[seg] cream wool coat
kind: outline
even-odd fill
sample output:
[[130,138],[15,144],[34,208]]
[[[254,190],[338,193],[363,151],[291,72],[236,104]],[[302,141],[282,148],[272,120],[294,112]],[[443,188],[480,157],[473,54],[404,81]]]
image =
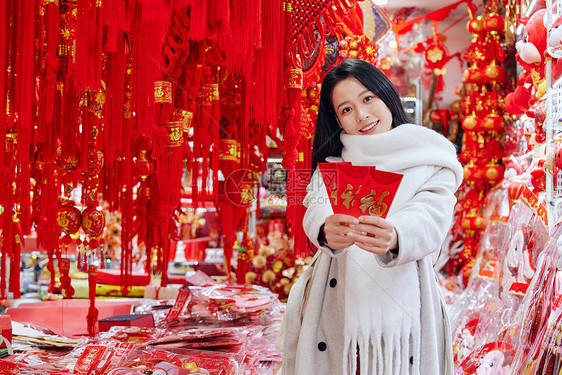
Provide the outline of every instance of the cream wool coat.
[[[417,125],[405,124],[384,133],[371,135],[340,135],[344,147],[341,158],[329,157],[328,162],[348,161],[356,165],[373,165],[381,170],[404,174],[403,179],[387,218],[395,227],[398,234],[399,250],[397,255],[372,256],[380,267],[372,267],[379,277],[384,277],[384,270],[415,264],[419,281],[419,303],[414,304],[419,312],[418,339],[411,342],[417,355],[406,371],[403,365],[412,349],[390,354],[403,370],[388,370],[389,365],[373,364],[373,373],[382,375],[407,374],[449,375],[453,373],[451,334],[443,300],[440,294],[432,266],[437,257],[441,245],[451,225],[454,205],[456,201],[454,194],[462,180],[462,168],[457,160],[454,147],[446,138],[431,130]],[[292,288],[278,342],[284,353],[282,369],[284,374],[293,375],[324,374],[328,375],[355,374],[355,352],[350,350],[350,345],[362,345],[351,340],[374,334],[363,330],[362,325],[350,327],[345,305],[346,297],[344,290],[352,286],[344,284],[357,275],[346,275],[349,254],[361,249],[354,247],[335,251],[317,244],[319,229],[327,216],[333,214],[320,174],[317,170],[313,176],[305,202],[307,209],[303,224],[307,236],[319,249],[313,260],[312,266],[307,269]],[[357,309],[372,309],[377,302],[366,300],[357,305]],[[388,358],[388,351],[374,347],[372,339],[370,349]],[[365,358],[361,358],[361,373],[366,374]]]

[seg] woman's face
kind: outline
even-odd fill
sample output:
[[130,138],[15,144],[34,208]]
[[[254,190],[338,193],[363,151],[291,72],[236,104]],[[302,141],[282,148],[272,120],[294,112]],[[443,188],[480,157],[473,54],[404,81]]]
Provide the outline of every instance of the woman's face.
[[332,102],[339,124],[347,134],[359,135],[374,134],[379,134],[390,130],[392,126],[392,113],[382,100],[377,97],[354,77],[348,77],[337,83],[334,87],[332,94]]

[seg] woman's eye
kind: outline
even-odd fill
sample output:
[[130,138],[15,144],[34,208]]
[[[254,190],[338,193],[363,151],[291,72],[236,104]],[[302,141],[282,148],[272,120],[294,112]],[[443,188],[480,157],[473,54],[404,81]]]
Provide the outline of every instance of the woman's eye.
[[374,97],[369,95],[370,96],[368,96],[363,100],[366,102],[371,102],[369,101],[373,100]]
[[342,109],[342,114],[348,113],[351,109],[348,107]]

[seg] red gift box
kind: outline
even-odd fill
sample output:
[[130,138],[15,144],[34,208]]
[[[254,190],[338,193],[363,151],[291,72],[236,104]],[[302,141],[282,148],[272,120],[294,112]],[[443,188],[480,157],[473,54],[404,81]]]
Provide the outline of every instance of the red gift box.
[[152,314],[123,314],[121,315],[117,315],[103,319],[99,320],[99,327],[100,331],[108,331],[113,326],[128,326],[145,327],[154,328],[154,319]]

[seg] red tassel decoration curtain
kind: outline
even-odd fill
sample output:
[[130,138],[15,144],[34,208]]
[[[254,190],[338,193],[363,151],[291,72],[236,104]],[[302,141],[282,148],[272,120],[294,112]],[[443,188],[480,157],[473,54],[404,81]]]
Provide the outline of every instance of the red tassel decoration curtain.
[[268,0],[262,2],[262,23],[259,28],[263,31],[261,41],[261,48],[257,48],[255,52],[255,59],[252,77],[255,83],[251,92],[250,102],[251,114],[258,127],[269,126],[276,131],[278,126],[279,114],[279,104],[282,98],[283,80],[283,33],[284,23],[283,0]]

